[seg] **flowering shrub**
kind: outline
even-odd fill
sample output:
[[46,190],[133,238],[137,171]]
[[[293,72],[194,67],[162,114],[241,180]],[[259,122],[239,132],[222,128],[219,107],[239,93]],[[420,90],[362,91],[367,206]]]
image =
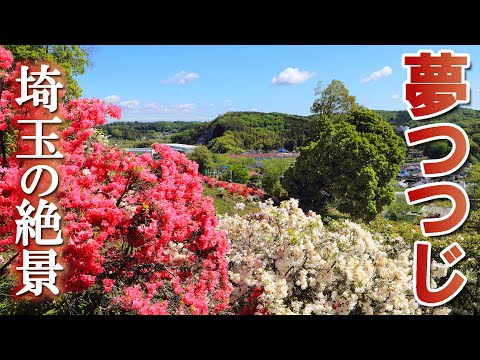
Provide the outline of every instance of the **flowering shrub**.
[[233,183],[222,181],[206,176],[202,176],[203,181],[210,187],[216,187],[223,188],[229,191],[230,195],[238,194],[244,197],[255,196],[261,199],[265,198],[266,194],[262,190],[249,188],[249,187],[243,184]]
[[[63,276],[63,287],[66,293],[63,298],[74,298],[73,293],[87,293],[94,312],[101,308],[103,313],[120,311],[129,313],[150,314],[205,314],[221,312],[228,307],[231,285],[229,281],[227,260],[228,242],[223,232],[216,230],[217,222],[211,198],[202,197],[201,178],[197,171],[197,165],[165,145],[157,144],[152,145],[160,159],[153,159],[150,153],[137,156],[101,142],[92,127],[105,123],[107,115],[118,119],[121,114],[120,108],[97,99],[72,100],[61,108],[64,123],[59,150],[65,155],[59,173],[61,181],[57,193],[64,221],[62,232],[64,243],[61,254],[67,270]],[[14,209],[21,199],[18,193],[20,168],[13,150],[0,165],[0,252],[11,248],[15,241]],[[6,116],[7,126],[0,134],[2,138],[7,133],[16,135],[13,143],[20,147],[25,146],[21,140],[18,126],[14,120],[17,115],[15,111]],[[0,66],[8,63],[0,50]],[[10,100],[6,105],[10,108],[16,103]],[[11,266],[19,266],[17,259]]]
[[187,160],[184,155],[172,150],[166,145],[154,144],[154,148],[162,160],[154,160],[149,153],[139,156],[129,155],[114,147],[108,147],[96,142],[92,153],[82,158],[68,160],[64,165],[66,180],[60,191],[60,197],[67,222],[64,228],[69,240],[63,251],[64,258],[71,269],[65,280],[66,291],[83,291],[95,285],[103,288],[123,310],[146,314],[188,313],[203,314],[220,312],[227,307],[231,288],[228,278],[226,255],[228,244],[224,234],[215,229],[217,223],[211,199],[202,197],[202,190],[196,164]]
[[13,58],[12,53],[8,50],[7,50],[2,47],[0,47],[0,69],[6,70],[8,69],[12,66],[13,62]]
[[14,101],[15,95],[20,87],[14,78],[19,74],[19,66],[12,69],[13,59],[11,52],[0,47],[0,253],[4,252],[10,244],[15,242],[15,232],[16,226],[14,218],[15,205],[19,205],[19,196],[21,195],[20,182],[20,172],[18,160],[13,154],[16,149],[24,149],[29,146],[24,143],[17,142],[19,131],[17,126],[19,119],[28,117],[33,118],[38,114],[37,110],[31,106],[26,105],[21,107]]
[[[226,231],[232,247],[228,255],[230,263],[230,277],[233,284],[232,302],[235,312],[247,314],[385,314],[419,314],[433,311],[419,306],[412,294],[412,253],[400,237],[388,243],[372,239],[372,234],[350,221],[336,224],[331,230],[324,229],[321,217],[312,212],[305,214],[298,206],[298,201],[292,199],[275,208],[271,202],[262,203],[260,212],[253,214],[220,217],[220,228]],[[446,273],[446,267],[434,262],[432,266],[432,277],[443,277]],[[449,313],[447,308],[438,308],[434,313]]]

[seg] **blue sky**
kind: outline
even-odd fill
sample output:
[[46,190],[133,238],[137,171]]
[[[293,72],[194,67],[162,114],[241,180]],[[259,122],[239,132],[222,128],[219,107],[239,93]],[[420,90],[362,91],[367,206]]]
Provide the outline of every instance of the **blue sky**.
[[300,46],[296,45],[274,46],[265,45],[247,46],[227,45],[205,46],[201,45],[175,46],[106,45],[95,47],[92,57],[93,66],[77,78],[84,91],[82,96],[100,98],[116,103],[123,108],[123,121],[163,121],[168,120],[195,121],[208,121],[228,111],[247,111],[280,112],[303,115],[307,115],[314,98],[314,90],[318,81],[326,85],[333,79],[341,80],[356,98],[357,102],[371,109],[406,110],[406,106],[402,101],[402,84],[406,79],[408,71],[401,66],[402,53],[415,53],[421,49],[430,49],[436,52],[442,49],[450,49],[456,52],[471,54],[471,67],[466,72],[466,79],[471,84],[471,108],[480,109],[480,46],[378,45]]

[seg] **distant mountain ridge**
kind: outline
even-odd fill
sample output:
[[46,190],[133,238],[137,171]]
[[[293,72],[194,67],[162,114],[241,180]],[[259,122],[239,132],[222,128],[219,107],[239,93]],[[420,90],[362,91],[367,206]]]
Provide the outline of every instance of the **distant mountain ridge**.
[[406,110],[398,111],[374,110],[387,121],[397,130],[401,126],[407,126],[411,128],[423,125],[442,122],[452,123],[458,125],[466,132],[469,137],[470,143],[470,156],[468,161],[475,163],[480,160],[480,110],[476,110],[462,107],[459,107],[439,116],[424,120],[412,120]]
[[317,115],[303,116],[280,113],[242,112],[227,112],[208,123],[204,123],[194,128],[190,128],[177,134],[172,135],[171,140],[175,142],[190,144],[204,144],[215,153],[240,152],[247,150],[257,150],[264,151],[275,150],[284,147],[290,151],[297,149],[304,145],[312,130],[311,122]]
[[[170,133],[170,141],[175,142],[194,145],[203,144],[216,153],[239,153],[245,151],[270,151],[285,148],[289,151],[296,150],[305,145],[312,131],[312,121],[320,115],[302,116],[282,113],[242,112],[236,111],[223,114],[209,122],[154,122],[144,123],[140,122],[130,123],[126,122],[107,124],[102,127],[106,134],[115,138],[123,134],[123,138],[137,139],[141,136],[154,141],[157,137],[157,132]],[[467,108],[458,107],[445,114],[427,120],[417,121],[412,120],[406,110],[373,110],[389,123],[401,135],[400,126],[414,127],[435,122],[447,122],[454,123],[462,127],[470,137],[471,157],[472,161],[480,160],[480,111]]]
[[478,125],[480,125],[480,110],[469,109],[469,108],[458,107],[444,114],[425,120],[412,120],[407,111],[407,110],[390,111],[388,110],[373,110],[394,126],[399,126],[406,125],[410,127],[414,127],[423,124],[439,122],[449,122],[454,123],[462,127],[467,133],[473,133],[478,129]]

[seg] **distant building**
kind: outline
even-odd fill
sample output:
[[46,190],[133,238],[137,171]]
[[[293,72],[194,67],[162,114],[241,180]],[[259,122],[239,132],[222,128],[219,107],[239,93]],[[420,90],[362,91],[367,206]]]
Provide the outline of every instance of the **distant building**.
[[[164,144],[175,150],[181,152],[185,154],[188,154],[193,152],[197,146],[193,145],[181,144],[177,143],[173,143],[171,144]],[[125,149],[127,152],[131,152],[139,154],[146,153],[150,153],[154,156],[155,152],[152,148],[127,148]]]
[[151,153],[153,156],[155,153],[155,151],[151,148],[126,148],[125,150],[128,152],[137,153],[135,154]]
[[244,152],[246,153],[238,154],[226,154],[228,157],[236,159],[237,158],[253,158],[257,160],[258,161],[260,161],[266,158],[284,158],[297,157],[301,154],[290,152],[292,153],[287,152],[283,153],[279,152],[257,153],[250,153]]
[[433,181],[429,178],[424,178],[420,180],[409,185],[409,187],[415,187],[429,183],[430,183]]
[[409,177],[410,176],[410,172],[405,170],[401,170],[398,175],[398,177],[403,178]]
[[397,129],[397,131],[403,133],[407,130],[409,129],[409,127],[405,125],[401,125],[403,126],[399,126]]
[[405,166],[405,170],[410,171],[421,171],[421,168],[419,164],[414,164],[416,165],[410,165],[406,167]]
[[170,144],[164,144],[175,150],[181,152],[185,154],[188,154],[193,152],[197,146],[193,145],[182,144],[178,143],[172,143]]

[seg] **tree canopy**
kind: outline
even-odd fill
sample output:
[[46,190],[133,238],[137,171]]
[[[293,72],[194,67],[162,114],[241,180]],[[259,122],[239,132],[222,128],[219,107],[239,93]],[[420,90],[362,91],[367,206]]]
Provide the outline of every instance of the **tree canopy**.
[[281,180],[283,176],[287,169],[291,166],[294,161],[294,158],[285,158],[281,159],[271,158],[262,161],[262,166],[263,174],[262,181],[263,189],[268,193],[278,198],[282,198],[286,196],[286,192],[281,185]]
[[305,145],[306,138],[310,137],[312,120],[319,115],[302,116],[279,113],[241,112],[228,112],[207,123],[201,124],[194,128],[189,128],[177,134],[171,135],[171,141],[189,144],[204,144],[214,153],[234,153],[246,150],[253,150],[266,151],[275,150],[285,147],[289,152]]
[[[461,127],[466,132],[469,137],[470,143],[470,152],[468,162],[477,163],[480,158],[480,110],[461,107],[457,107],[447,112],[429,120],[429,123],[453,123]],[[400,111],[374,110],[380,115],[396,129],[400,126],[405,125],[411,128],[423,125],[421,121],[412,120],[406,110]],[[447,151],[447,144],[449,153],[451,147],[449,142],[445,142],[445,145],[437,145],[443,141],[436,141],[434,142],[418,145],[419,149],[423,148],[426,152],[430,151],[429,147],[433,147],[434,149],[439,151],[435,157]]]
[[230,180],[235,183],[246,184],[249,180],[250,176],[249,178],[248,171],[246,165],[239,163],[233,163],[230,165],[228,165],[228,170],[223,173],[222,178],[225,181],[230,181]]
[[332,80],[330,84],[324,89],[322,85],[322,81],[319,81],[314,94],[318,97],[311,106],[311,112],[334,118],[341,116],[352,111],[357,106],[356,97],[350,94],[344,83],[339,80]]
[[66,95],[65,97],[67,101],[73,98],[79,98],[82,94],[82,90],[74,76],[76,76],[84,73],[86,68],[91,66],[90,56],[91,52],[91,48],[86,46],[72,45],[6,45],[5,48],[11,51],[15,61],[26,60],[34,63],[43,60],[51,61],[61,66],[63,71],[62,74],[66,81]]
[[195,161],[198,165],[198,172],[202,174],[204,174],[206,169],[210,169],[213,165],[213,155],[211,151],[205,146],[204,145],[200,145],[190,154],[187,156],[189,160]]
[[400,165],[405,155],[405,148],[402,141],[394,132],[390,125],[373,111],[358,108],[351,111],[345,119],[337,121],[325,116],[316,124],[315,140],[301,150],[301,154],[294,166],[288,169],[283,180],[283,185],[291,197],[298,198],[303,209],[324,213],[330,207],[336,208],[340,211],[351,214],[355,218],[370,221],[380,212],[383,206],[388,204],[394,199],[394,190],[389,181],[400,171]]

